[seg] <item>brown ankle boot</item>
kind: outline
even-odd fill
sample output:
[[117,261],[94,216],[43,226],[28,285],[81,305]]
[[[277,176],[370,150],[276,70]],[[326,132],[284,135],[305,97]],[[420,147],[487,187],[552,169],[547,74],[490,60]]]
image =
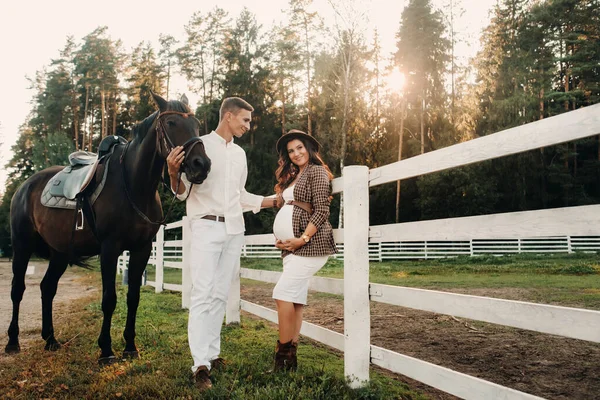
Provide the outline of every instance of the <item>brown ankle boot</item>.
[[296,371],[297,367],[297,355],[296,357],[297,346],[291,340],[285,343],[281,343],[278,339],[277,343],[274,362],[274,371]]

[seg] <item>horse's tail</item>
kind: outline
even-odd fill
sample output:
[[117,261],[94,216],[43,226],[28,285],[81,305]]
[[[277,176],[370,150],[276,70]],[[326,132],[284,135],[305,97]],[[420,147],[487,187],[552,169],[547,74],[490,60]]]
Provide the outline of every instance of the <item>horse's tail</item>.
[[94,266],[87,261],[94,257],[95,256],[73,256],[69,261],[69,265],[71,266],[76,265],[78,266],[89,270],[94,268]]

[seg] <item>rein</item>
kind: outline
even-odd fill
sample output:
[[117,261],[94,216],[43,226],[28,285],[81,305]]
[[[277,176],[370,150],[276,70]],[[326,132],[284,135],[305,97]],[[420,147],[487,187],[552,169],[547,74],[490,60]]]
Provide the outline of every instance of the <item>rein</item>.
[[[127,187],[127,183],[125,179],[125,169],[124,158],[131,142],[128,142],[120,157],[121,169],[121,173],[126,195],[131,205],[139,216],[147,222],[153,225],[164,225],[174,205],[181,182],[181,170],[184,166],[186,160],[194,146],[203,142],[199,136],[194,136],[185,142],[183,146],[185,153],[184,160],[180,166],[176,188],[171,204],[168,209],[162,220],[158,221],[153,221],[142,212],[136,205],[131,196]],[[185,118],[192,117],[200,124],[200,123],[195,117],[193,113],[187,113],[175,111],[166,111],[159,113],[156,119],[156,149],[164,160],[175,146],[170,138],[167,134],[164,126],[160,117],[173,114],[179,115]],[[169,183],[168,187],[163,180],[161,180],[164,186],[171,190]],[[191,187],[188,193],[188,198],[191,193]],[[165,152],[161,151],[164,147]]]

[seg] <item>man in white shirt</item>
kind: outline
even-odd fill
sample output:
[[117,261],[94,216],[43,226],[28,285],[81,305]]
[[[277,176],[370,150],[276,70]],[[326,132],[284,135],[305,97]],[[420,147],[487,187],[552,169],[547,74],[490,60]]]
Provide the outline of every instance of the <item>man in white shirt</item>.
[[220,110],[220,120],[216,130],[202,137],[206,152],[212,163],[207,179],[201,185],[191,185],[183,173],[178,187],[178,171],[184,159],[183,147],[175,147],[167,158],[172,191],[178,190],[177,199],[185,200],[187,195],[186,212],[191,221],[191,255],[192,287],[188,326],[188,340],[194,363],[192,369],[196,385],[201,391],[212,387],[209,370],[221,368],[225,363],[220,357],[220,335],[229,291],[244,240],[244,221],[242,213],[250,210],[256,213],[263,207],[273,207],[273,200],[249,193],[245,189],[248,171],[245,151],[233,141],[233,137],[241,138],[250,128],[251,114],[253,107],[241,98],[231,97],[223,100]]

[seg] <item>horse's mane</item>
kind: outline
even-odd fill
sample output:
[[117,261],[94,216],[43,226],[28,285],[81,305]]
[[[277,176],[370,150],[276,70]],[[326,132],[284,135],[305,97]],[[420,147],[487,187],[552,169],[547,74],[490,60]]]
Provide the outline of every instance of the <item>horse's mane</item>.
[[[159,114],[157,110],[156,112],[147,117],[139,123],[133,126],[132,130],[133,138],[144,137],[154,122],[154,121]],[[170,100],[167,104],[167,110],[187,113],[190,112],[190,108],[180,101],[178,100]]]

